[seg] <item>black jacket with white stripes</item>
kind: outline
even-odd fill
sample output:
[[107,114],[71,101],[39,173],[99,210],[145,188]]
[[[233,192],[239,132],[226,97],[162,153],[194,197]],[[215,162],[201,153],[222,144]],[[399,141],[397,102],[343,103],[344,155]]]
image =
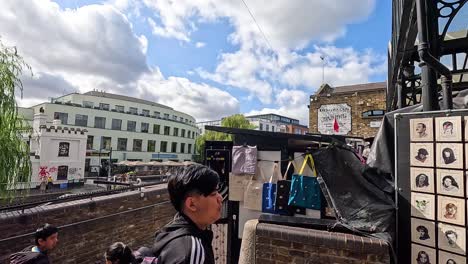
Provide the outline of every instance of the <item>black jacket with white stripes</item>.
[[[186,216],[178,212],[175,216],[173,221],[156,233],[155,243],[152,249],[154,255],[158,257],[158,264],[215,264],[214,256],[212,246],[213,233],[209,230],[201,230]],[[174,237],[175,232],[182,234]]]

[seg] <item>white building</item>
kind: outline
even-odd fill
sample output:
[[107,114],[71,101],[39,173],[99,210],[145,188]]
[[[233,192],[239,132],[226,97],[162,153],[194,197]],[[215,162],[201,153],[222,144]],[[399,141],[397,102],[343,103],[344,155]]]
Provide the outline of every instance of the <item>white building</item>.
[[[29,183],[21,183],[15,188],[34,188],[39,185],[43,181],[47,181],[50,176],[52,184],[59,185],[74,183],[83,184],[85,169],[87,130],[85,129],[62,126],[58,120],[52,124],[46,124],[47,116],[43,113],[35,113],[32,123],[32,131],[24,134],[24,139],[29,141],[32,170],[31,173],[31,179]],[[19,112],[24,113],[24,111]]]
[[198,130],[195,124],[195,119],[191,116],[166,106],[145,100],[97,91],[93,91],[82,94],[72,93],[32,107],[28,109],[19,109],[25,118],[31,120],[33,115],[42,107],[47,118],[47,123],[52,124],[53,119],[61,119],[62,126],[86,128],[88,132],[86,147],[87,151],[86,166],[86,171],[89,171],[91,166],[100,164],[92,164],[94,160],[99,160],[101,164],[107,163],[110,155],[113,163],[124,160],[144,161],[161,160],[173,160],[177,161],[192,160],[192,156],[195,152],[195,139],[198,135]]

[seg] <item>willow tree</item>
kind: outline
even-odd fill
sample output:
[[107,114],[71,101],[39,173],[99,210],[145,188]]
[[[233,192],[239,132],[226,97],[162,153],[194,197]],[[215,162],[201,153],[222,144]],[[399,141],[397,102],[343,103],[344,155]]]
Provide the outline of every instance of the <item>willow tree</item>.
[[29,154],[29,147],[22,137],[26,124],[23,118],[18,115],[17,104],[14,96],[18,91],[22,97],[23,89],[22,83],[19,77],[22,75],[23,69],[31,70],[18,53],[15,47],[7,47],[0,42],[0,196],[5,197],[12,193],[8,191],[12,188],[19,182],[29,181],[31,173],[31,164]]
[[[212,131],[205,131],[205,133],[197,138],[195,143],[197,152],[199,155],[200,160],[199,161],[203,160],[204,150],[206,141],[232,141],[231,135],[224,133]],[[245,129],[254,129],[257,127],[251,124],[249,120],[245,118],[245,116],[241,114],[236,114],[222,119],[221,124],[222,127],[238,128]]]

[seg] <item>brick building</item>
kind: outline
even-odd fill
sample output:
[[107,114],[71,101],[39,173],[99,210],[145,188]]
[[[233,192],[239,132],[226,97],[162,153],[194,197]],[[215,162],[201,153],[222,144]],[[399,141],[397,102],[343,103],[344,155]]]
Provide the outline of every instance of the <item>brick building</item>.
[[322,85],[316,93],[310,96],[309,115],[309,133],[334,134],[363,137],[366,138],[375,136],[380,126],[382,117],[385,113],[386,105],[386,82],[379,82],[377,83],[371,83],[345,86],[335,87],[333,88],[327,84]]

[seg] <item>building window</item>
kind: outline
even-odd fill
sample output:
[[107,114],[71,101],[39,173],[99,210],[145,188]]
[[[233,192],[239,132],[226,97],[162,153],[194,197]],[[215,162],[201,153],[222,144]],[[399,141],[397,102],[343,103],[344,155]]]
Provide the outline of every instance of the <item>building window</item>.
[[191,132],[189,129],[187,132],[187,137],[190,138]]
[[185,119],[185,123],[188,123],[188,119]]
[[57,180],[67,180],[68,176],[68,166],[67,166],[61,165],[63,166],[58,166],[57,171]]
[[181,143],[180,147],[180,151],[181,153],[185,153],[185,143]]
[[68,113],[56,112],[54,114],[54,119],[56,120],[60,120],[61,122],[61,124],[66,125],[68,124]]
[[108,110],[106,111],[110,110],[110,105],[105,103],[100,103],[99,106],[100,109],[103,110]]
[[178,136],[178,128],[174,128],[173,131],[173,136]]
[[94,102],[88,101],[83,101],[83,107],[89,108],[93,108],[94,106]]
[[94,127],[97,128],[105,129],[106,118],[104,117],[95,117],[95,122]]
[[112,149],[111,148],[111,137],[102,137],[101,144],[101,149],[108,150]]
[[75,117],[75,126],[81,126],[85,127],[87,126],[88,116],[86,115],[76,114]]
[[149,116],[150,114],[149,115],[150,111],[148,110],[144,109],[143,108],[142,113],[144,116]]
[[135,132],[136,130],[136,121],[127,121],[127,131]]
[[138,109],[134,107],[130,107],[129,109],[129,113],[132,114],[138,114]]
[[164,114],[164,119],[169,119],[169,114],[165,113]]
[[59,145],[58,156],[61,157],[68,157],[69,155],[69,151],[70,143],[66,142],[60,142]]
[[160,126],[161,125],[155,124],[153,126],[153,133],[156,134],[160,134]]
[[91,149],[93,149],[93,146],[94,136],[92,136],[88,135],[87,138],[87,143],[86,148],[90,150]]
[[259,130],[262,131],[263,131],[263,123],[260,123],[259,126]]
[[156,111],[154,111],[154,115],[156,118],[160,118],[160,112]]
[[275,130],[275,126],[272,125],[271,127],[271,131],[274,132]]
[[385,112],[385,110],[368,110],[370,111],[363,112],[362,115],[363,118],[374,117],[380,117],[384,116]]
[[150,152],[155,152],[155,148],[156,142],[155,140],[148,140],[147,151]]
[[175,115],[174,114],[172,119],[176,121],[177,121],[177,116]]
[[122,122],[122,120],[120,119],[112,119],[112,130],[121,130]]
[[172,142],[171,148],[171,152],[176,153],[177,151],[177,142]]
[[144,133],[148,133],[149,131],[149,123],[146,123],[142,122],[141,125],[141,132]]
[[123,113],[124,111],[124,106],[118,105],[116,105],[115,108],[116,111],[119,112]]
[[182,129],[181,132],[181,137],[185,137],[185,129]]
[[165,141],[161,141],[160,152],[167,152],[167,142]]
[[192,145],[193,144],[188,144],[188,153],[191,153]]
[[184,120],[183,116],[182,118],[181,116],[179,119],[180,122],[183,122]]
[[142,151],[142,140],[140,139],[134,139],[133,142],[133,151]]
[[117,150],[120,151],[126,151],[127,149],[127,138],[118,138]]
[[164,126],[164,135],[170,135],[170,127],[168,126]]

